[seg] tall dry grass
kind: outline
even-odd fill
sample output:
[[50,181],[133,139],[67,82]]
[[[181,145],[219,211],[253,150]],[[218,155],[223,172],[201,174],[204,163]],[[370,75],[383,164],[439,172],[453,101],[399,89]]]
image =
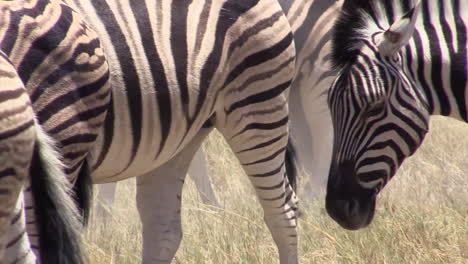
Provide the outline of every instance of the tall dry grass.
[[[380,196],[377,215],[370,227],[359,231],[345,231],[325,214],[323,197],[307,207],[305,217],[299,222],[300,248],[300,263],[377,263],[468,264],[468,159],[468,126],[453,120],[434,118],[431,124],[431,131],[418,153],[406,161],[395,177]],[[210,175],[223,209],[210,208],[202,204],[192,182],[188,179],[183,196],[183,223],[184,237],[174,263],[278,263],[276,248],[262,219],[263,215],[249,182],[219,134],[213,133],[206,144],[210,162]],[[140,224],[135,207],[134,181],[130,180],[118,186],[118,193],[113,215],[105,220],[93,218],[86,234],[86,244],[91,264],[121,263],[140,263],[141,245]]]

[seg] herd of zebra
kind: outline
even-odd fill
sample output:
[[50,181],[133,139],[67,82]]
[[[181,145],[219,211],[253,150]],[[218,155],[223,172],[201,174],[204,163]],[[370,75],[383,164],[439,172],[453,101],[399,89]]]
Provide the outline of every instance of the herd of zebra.
[[[326,188],[326,208],[329,215],[345,229],[365,228],[373,219],[378,194],[395,173],[406,157],[412,155],[424,140],[431,115],[446,115],[468,122],[468,29],[468,0],[198,0],[0,0],[0,249],[0,263],[84,263],[80,239],[81,228],[89,215],[92,183],[110,183],[136,176],[137,188],[137,206],[142,224],[143,263],[171,263],[182,239],[181,216],[181,192],[190,163],[208,134],[215,128],[222,134],[248,176],[263,208],[265,221],[277,246],[280,263],[298,263],[298,240],[296,227],[299,215],[296,193],[296,165],[311,175],[305,193],[328,176]],[[203,153],[199,153],[196,162],[200,165]]]

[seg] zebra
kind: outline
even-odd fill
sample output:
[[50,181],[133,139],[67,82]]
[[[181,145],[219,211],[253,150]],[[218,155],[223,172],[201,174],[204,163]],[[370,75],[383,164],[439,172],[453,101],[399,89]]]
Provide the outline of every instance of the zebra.
[[290,26],[278,3],[264,0],[232,1],[211,1],[173,2],[168,0],[131,2],[123,1],[71,1],[98,33],[110,65],[113,98],[104,129],[89,157],[93,183],[106,183],[137,176],[137,206],[143,226],[143,263],[170,263],[180,243],[182,236],[180,217],[181,193],[190,160],[206,136],[214,127],[221,132],[236,155],[253,184],[264,210],[265,221],[278,247],[281,263],[297,263],[297,249],[296,220],[297,201],[293,188],[294,178],[292,155],[287,155],[288,131],[287,95],[295,70],[295,50]]
[[[57,37],[38,57],[26,56],[28,44],[12,60],[26,86],[39,122],[58,143],[68,177],[75,187],[79,203],[85,206],[88,178],[95,183],[113,182],[137,176],[137,203],[143,226],[143,263],[168,263],[174,256],[182,237],[180,218],[181,191],[189,162],[205,137],[215,127],[221,131],[252,181],[264,210],[265,220],[278,247],[281,263],[297,263],[297,237],[296,233],[297,201],[294,190],[295,180],[293,155],[288,142],[288,114],[287,95],[295,70],[295,49],[290,26],[278,3],[265,0],[229,1],[196,0],[191,2],[173,3],[169,0],[127,1],[66,1],[72,9],[62,3],[54,20],[49,17],[52,12],[43,0],[19,0],[15,1],[34,22],[47,18],[44,27],[49,28],[57,23],[64,23],[52,31],[63,38]],[[22,41],[23,32],[34,28],[26,25],[18,30],[6,30],[6,37],[0,34],[0,46],[11,57],[11,44]],[[64,59],[70,64],[62,68],[64,62],[56,60],[54,47],[68,52]],[[75,38],[76,32],[61,34],[79,25],[85,36]],[[46,92],[36,79],[51,78]],[[78,48],[67,37],[84,41]],[[30,239],[34,247],[45,246],[36,239]],[[70,82],[68,70],[80,76]],[[103,51],[99,47],[93,31],[98,32]],[[44,56],[51,69],[41,67]],[[22,26],[26,23],[4,23],[14,27]],[[82,15],[86,22],[72,23]],[[55,69],[65,71],[60,74],[49,73]],[[31,206],[32,198],[27,196],[27,206]],[[29,234],[34,233],[34,225],[30,225]],[[106,60],[110,67],[106,76]],[[53,8],[58,1],[51,1]],[[15,21],[7,16],[6,21]]]
[[37,124],[28,94],[14,67],[6,55],[0,51],[0,181],[0,263],[36,263],[36,257],[33,253],[26,232],[26,225],[23,189],[30,189],[37,198],[38,208],[37,215],[40,220],[40,231],[43,236],[48,237],[44,241],[49,242],[48,246],[43,248],[42,254],[47,263],[84,263],[81,256],[80,237],[80,224],[78,214],[73,201],[69,195],[70,186],[62,169],[62,165],[54,149],[53,142]]
[[[327,92],[334,75],[329,65],[330,57],[331,28],[334,20],[343,1],[329,0],[315,0],[311,1],[297,0],[291,1],[279,0],[291,26],[297,48],[297,71],[290,90],[289,100],[290,124],[290,132],[292,139],[301,144],[295,144],[296,155],[298,163],[308,180],[302,189],[298,190],[300,199],[304,201],[310,201],[316,199],[321,190],[325,190],[331,155],[332,135],[331,118],[329,112],[327,100]],[[207,162],[204,151],[200,149],[195,155],[189,169],[189,175],[195,184],[203,203],[213,207],[220,207],[207,173]],[[97,201],[108,206],[113,204],[116,191],[116,182],[99,185]],[[103,208],[98,203],[97,214],[102,215]]]
[[[181,239],[182,233],[180,225],[180,194],[189,162],[194,153],[199,147],[204,138],[214,126],[222,132],[229,142],[230,138],[226,136],[226,131],[224,127],[220,127],[219,116],[225,114],[217,112],[215,115],[206,115],[211,117],[207,123],[204,117],[202,121],[206,123],[198,125],[203,127],[197,142],[188,149],[183,151],[187,152],[183,157],[181,153],[173,159],[165,163],[162,168],[158,168],[152,173],[137,178],[137,204],[143,225],[143,262],[160,262],[165,263],[170,262],[178,247]],[[145,38],[151,37],[152,33],[148,33],[141,36],[139,31],[146,32],[146,28],[137,28],[139,23],[132,13],[132,12],[142,16],[147,15],[145,8],[149,8],[149,10],[156,10],[163,7],[169,7],[169,4],[163,4],[154,8],[154,3],[150,1],[145,2],[145,6],[129,6],[123,2],[115,3],[100,1],[95,1],[91,2],[83,1],[74,1],[77,10],[81,10],[94,27],[101,37],[104,47],[106,53],[110,59],[110,65],[111,71],[117,76],[113,76],[114,84],[113,82],[114,95],[119,95],[121,90],[125,90],[128,95],[130,87],[120,88],[125,85],[124,77],[128,77],[123,73],[130,73],[137,70],[136,77],[143,76],[139,81],[141,87],[147,87],[143,85],[146,81],[151,83],[151,79],[145,79],[155,73],[150,72],[151,65],[145,66],[149,63],[142,55],[144,49],[151,49],[148,47],[140,47],[140,51],[136,50],[142,42],[144,45]],[[316,91],[312,92],[308,91],[308,97],[304,97],[303,99],[313,96],[319,97],[322,102],[310,107],[316,110],[315,116],[311,114],[310,118],[315,121],[327,120],[326,93],[317,88],[328,86],[319,85],[321,81],[331,81],[329,73],[318,67],[313,67],[310,61],[319,60],[324,63],[328,58],[320,56],[321,44],[326,43],[310,43],[314,38],[312,34],[325,34],[327,31],[321,31],[318,27],[313,30],[309,29],[315,25],[322,26],[331,25],[329,19],[337,9],[341,2],[319,0],[321,1],[302,1],[292,2],[284,1],[280,2],[282,10],[277,9],[270,13],[266,13],[262,10],[262,15],[254,15],[256,20],[256,26],[252,26],[248,24],[242,26],[248,29],[241,35],[240,39],[236,41],[242,44],[256,33],[260,31],[254,27],[260,27],[260,29],[271,27],[267,21],[274,17],[278,19],[285,10],[289,11],[288,24],[294,36],[294,45],[297,53],[304,54],[303,58],[295,62],[295,65],[301,65],[305,68],[299,72],[293,72],[302,75],[293,81],[300,85],[308,85],[306,87],[317,86]],[[265,205],[267,201],[263,199],[262,203],[265,213],[265,220],[273,235],[275,241],[278,247],[281,263],[297,263],[297,253],[296,236],[293,228],[289,228],[288,231],[292,231],[288,238],[283,234],[278,234],[279,228],[272,226],[271,222],[275,221],[272,216],[268,214],[268,209]],[[287,179],[278,179],[278,183],[269,187],[261,183],[256,183],[258,176],[266,176],[266,173],[260,174],[256,173],[255,177],[251,178],[257,188],[257,193],[259,197],[265,196],[261,192],[268,191],[278,191],[273,188],[283,188],[283,182],[287,182]],[[266,148],[271,142],[275,142],[279,137],[267,137],[273,140],[269,140],[263,139],[257,131],[256,134],[251,136],[252,141],[246,143],[255,145],[259,148]],[[330,158],[325,151],[332,144],[327,144],[327,138],[330,134],[326,123],[321,129],[328,134],[324,137],[315,141],[316,145],[325,144],[321,149],[325,153],[319,153],[325,161]],[[161,200],[165,191],[167,192],[165,200],[176,199],[171,209],[167,203],[159,205],[158,209],[154,209],[159,215],[152,214],[149,205],[156,207],[155,199],[150,197],[159,196]],[[249,78],[246,82],[249,84],[270,76],[278,70],[271,66],[272,69]],[[108,139],[107,144],[103,136],[98,144],[101,146],[107,146],[108,150],[112,148],[111,143],[126,142],[122,140]],[[127,114],[127,108],[116,109],[111,115],[115,122],[120,121],[126,123],[119,116],[123,115],[121,111],[119,115],[118,110],[123,111]],[[123,65],[132,57],[143,65],[141,68],[133,69],[128,65]],[[98,183],[103,182],[113,182],[122,178],[122,171],[113,176],[103,180],[93,180]],[[199,8],[205,12],[211,8],[211,1],[201,2],[195,2]],[[100,163],[104,159],[102,151],[109,151],[98,147],[98,150],[93,155]],[[253,159],[249,156],[243,157],[239,157],[239,151],[236,151],[237,144],[229,144],[234,148],[234,152],[245,166],[243,159]],[[228,99],[236,102],[244,96],[230,92]],[[115,159],[131,158],[130,149],[127,149],[127,153],[115,152],[121,156]],[[289,199],[293,197],[291,192],[285,194],[280,192],[278,196],[273,196],[282,199]],[[307,71],[311,73],[315,72],[316,76],[320,80],[312,83],[309,77]],[[204,33],[208,32],[206,27],[210,25],[206,22],[202,21],[200,29]],[[169,29],[163,28],[152,29],[156,32],[162,30],[166,30],[166,35],[179,28]],[[267,152],[274,156],[281,155],[282,148]],[[128,54],[130,51],[126,50],[121,50],[122,46],[135,47],[131,52],[139,55]],[[104,166],[94,163],[93,168],[91,169],[94,173]],[[164,225],[171,226],[164,229],[160,226],[158,230],[151,230],[150,228],[158,225]],[[270,114],[272,110],[255,110],[260,114]],[[290,227],[296,227],[295,226],[295,215],[285,218],[294,222]],[[169,19],[170,17],[164,18],[164,14],[171,14],[171,11],[161,12],[159,16],[163,16],[161,19]],[[141,174],[142,169],[140,166],[137,170],[128,176],[135,176],[133,173]],[[174,59],[171,57],[163,57],[167,62],[170,68],[172,63],[169,59]],[[295,205],[285,211],[292,215]],[[112,124],[108,124],[109,130],[119,125]],[[249,58],[250,52],[246,52],[246,55],[242,58]],[[275,171],[279,171],[279,167],[271,166]],[[261,6],[264,2],[258,0],[257,5]],[[110,169],[117,170],[112,162]],[[129,132],[119,132],[123,135],[129,135]],[[123,42],[118,39],[123,37],[127,38]],[[289,245],[285,245],[287,240],[292,241]],[[201,43],[194,43],[194,45],[201,47]],[[121,102],[126,103],[127,98],[123,98]],[[262,17],[268,17],[269,14],[274,14],[268,19]],[[184,43],[183,39],[179,39],[179,43]],[[142,106],[143,110],[151,106]],[[161,186],[158,190],[155,186],[157,184]],[[133,26],[130,29],[126,28],[128,25]],[[165,44],[157,42],[157,46]],[[121,69],[122,66],[127,67],[125,70]],[[242,116],[237,118],[237,120],[242,120]],[[145,124],[136,124],[137,127]],[[176,220],[169,221],[170,217]],[[214,51],[217,50],[214,48],[209,47]],[[176,97],[176,101],[182,98]],[[164,174],[168,175],[165,180]],[[328,169],[325,165],[321,167]],[[235,88],[242,91],[242,88]],[[322,116],[325,111],[325,118]],[[206,17],[206,13],[204,13],[203,17]],[[118,21],[108,21],[114,19]],[[150,42],[155,40],[150,38]],[[160,218],[158,223],[156,218]],[[301,102],[302,101],[298,101],[298,106]],[[212,104],[208,101],[207,105]],[[326,33],[326,37],[330,36]],[[121,44],[125,41],[125,45]],[[268,160],[268,156],[264,160]],[[247,102],[242,103],[247,105]]]
[[[67,178],[73,183],[80,168],[69,162],[62,165],[61,158],[65,162],[91,145],[87,141],[96,137],[104,121],[105,113],[100,104],[107,106],[110,100],[109,72],[105,58],[96,35],[86,24],[76,12],[59,0],[19,0],[15,1],[0,1],[0,49],[10,61],[26,92],[34,113],[30,118],[35,121],[30,126],[36,137],[29,178],[24,190],[26,229],[33,253],[41,263],[82,263],[80,236],[81,224],[77,215],[74,199],[70,196],[72,192],[65,183]],[[25,235],[24,228],[17,234]],[[15,221],[23,220],[15,215]],[[25,240],[19,236],[15,239]]]
[[466,101],[466,92],[468,88],[468,61],[467,50],[468,2],[457,0],[419,1],[367,1],[349,0],[344,3],[342,12],[334,27],[332,58],[337,75],[329,91],[329,102],[335,134],[333,156],[327,187],[326,208],[329,215],[344,228],[354,230],[368,226],[374,217],[377,195],[394,175],[404,160],[415,152],[422,143],[429,128],[430,115],[439,115],[448,116],[467,122],[468,111]]

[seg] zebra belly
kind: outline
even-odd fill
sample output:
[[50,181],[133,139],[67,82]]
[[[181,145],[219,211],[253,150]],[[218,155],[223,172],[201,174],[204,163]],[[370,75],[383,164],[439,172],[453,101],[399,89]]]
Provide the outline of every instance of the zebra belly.
[[[91,156],[92,157],[93,179],[94,183],[102,183],[113,182],[145,174],[157,168],[168,161],[184,148],[197,133],[210,115],[208,107],[215,102],[208,102],[196,119],[189,119],[182,110],[181,102],[177,92],[172,93],[169,102],[161,106],[155,93],[141,94],[141,104],[138,111],[130,111],[129,95],[131,87],[123,93],[120,84],[116,82],[113,88],[113,110],[108,117],[103,132],[99,135]],[[164,125],[167,119],[171,120],[170,125]]]

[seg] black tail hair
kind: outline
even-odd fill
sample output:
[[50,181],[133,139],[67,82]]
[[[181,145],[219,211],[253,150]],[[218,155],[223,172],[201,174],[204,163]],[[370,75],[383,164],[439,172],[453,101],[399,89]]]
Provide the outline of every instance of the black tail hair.
[[76,197],[76,201],[78,205],[82,218],[84,226],[88,224],[91,208],[93,195],[93,189],[91,177],[91,169],[89,163],[87,159],[85,159],[82,165],[76,182],[74,186],[74,190]]
[[30,169],[31,187],[34,201],[35,213],[40,239],[40,257],[41,263],[48,264],[85,264],[82,254],[81,243],[81,236],[82,226],[79,220],[79,215],[71,195],[72,191],[69,183],[63,171],[63,166],[57,153],[54,148],[53,142],[41,129],[37,129],[37,137]]
[[297,161],[295,148],[291,139],[291,137],[289,137],[286,149],[285,160],[285,167],[288,179],[294,191],[296,192],[297,186],[297,172],[296,161]]

